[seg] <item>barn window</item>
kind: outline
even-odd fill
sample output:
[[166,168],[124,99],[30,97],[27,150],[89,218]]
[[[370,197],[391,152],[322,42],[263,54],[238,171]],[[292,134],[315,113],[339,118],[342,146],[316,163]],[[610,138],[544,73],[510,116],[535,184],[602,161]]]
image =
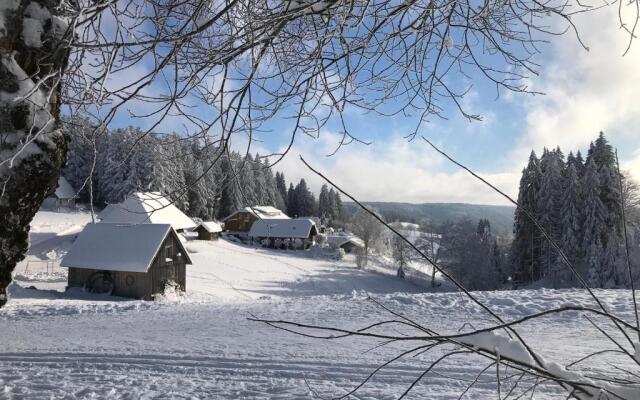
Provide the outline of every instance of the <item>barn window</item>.
[[173,258],[173,243],[167,243],[164,248],[165,262],[167,264],[172,262],[173,261],[172,256]]
[[132,286],[135,282],[135,280],[134,276],[129,274],[129,275],[126,276],[125,281],[127,287],[128,287]]

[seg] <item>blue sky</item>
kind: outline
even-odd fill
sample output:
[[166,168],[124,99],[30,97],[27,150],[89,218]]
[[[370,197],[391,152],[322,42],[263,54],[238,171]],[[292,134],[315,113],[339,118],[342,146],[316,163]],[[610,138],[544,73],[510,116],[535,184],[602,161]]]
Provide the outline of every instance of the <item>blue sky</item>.
[[[629,170],[640,180],[640,67],[640,50],[636,44],[629,54],[622,56],[628,38],[618,27],[617,6],[575,18],[590,51],[584,50],[571,34],[554,39],[535,60],[542,65],[539,76],[532,78],[528,83],[533,90],[544,92],[545,96],[504,93],[496,100],[496,87],[481,79],[473,79],[473,88],[463,100],[468,112],[482,115],[483,121],[470,122],[451,106],[445,108],[446,121],[436,118],[421,127],[420,132],[453,156],[482,174],[508,193],[516,195],[520,172],[531,149],[541,152],[542,148],[560,146],[566,154],[571,150],[585,150],[601,129],[618,149],[623,168]],[[323,181],[303,166],[299,159],[300,154],[359,199],[373,201],[440,202],[462,202],[484,204],[505,204],[505,200],[446,162],[419,139],[409,142],[403,137],[413,129],[416,120],[400,116],[380,117],[351,110],[347,115],[347,124],[359,138],[373,143],[368,146],[356,143],[344,147],[334,156],[326,157],[339,142],[338,127],[330,124],[314,138],[298,136],[292,150],[275,168],[284,172],[288,182],[305,178],[314,190],[318,190]],[[269,125],[270,131],[259,135],[259,141],[253,144],[253,148],[263,154],[281,150],[289,141],[292,124],[290,120],[276,119]],[[126,125],[129,119],[121,117],[113,125]]]

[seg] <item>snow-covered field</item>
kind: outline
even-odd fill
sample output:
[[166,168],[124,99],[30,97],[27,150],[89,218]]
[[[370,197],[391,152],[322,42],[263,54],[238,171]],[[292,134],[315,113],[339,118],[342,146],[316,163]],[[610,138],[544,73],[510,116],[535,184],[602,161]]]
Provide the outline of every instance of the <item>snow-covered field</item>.
[[[458,293],[427,293],[427,289],[382,273],[356,270],[352,260],[337,261],[318,253],[258,249],[222,240],[215,242],[188,241],[187,247],[195,264],[187,267],[187,295],[169,295],[155,303],[89,295],[77,290],[62,292],[66,283],[61,273],[17,273],[17,283],[11,287],[11,301],[0,313],[0,398],[98,398],[121,399],[154,398],[301,398],[341,396],[354,387],[378,365],[407,348],[407,343],[377,347],[378,341],[358,339],[321,340],[302,337],[247,320],[251,316],[351,328],[390,318],[389,314],[369,299],[369,295],[387,307],[442,332],[454,332],[470,319],[483,326],[483,313]],[[518,328],[547,359],[563,361],[577,359],[587,350],[603,346],[604,338],[583,319],[572,314],[541,319]],[[562,304],[593,305],[584,291],[539,290],[511,292],[489,292],[477,294],[494,310],[509,320]],[[478,357],[451,358],[427,375],[407,398],[424,399],[456,399],[484,365]],[[441,351],[403,359],[380,372],[352,397],[360,399],[396,399]],[[89,220],[87,214],[46,214],[37,215],[29,260],[44,259],[52,250],[61,255],[73,239],[73,233]],[[599,291],[612,310],[629,319],[632,309],[628,291]],[[495,387],[488,377],[464,398],[496,398]],[[557,388],[541,386],[532,398],[564,398]]]

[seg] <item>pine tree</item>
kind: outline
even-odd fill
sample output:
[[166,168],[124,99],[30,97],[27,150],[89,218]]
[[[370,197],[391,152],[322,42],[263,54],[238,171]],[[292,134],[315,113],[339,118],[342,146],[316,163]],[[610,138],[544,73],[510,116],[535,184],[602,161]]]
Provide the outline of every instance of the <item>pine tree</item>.
[[318,217],[324,220],[332,220],[334,216],[332,208],[332,200],[330,197],[330,193],[327,184],[323,184],[318,198]]
[[[559,148],[551,152],[546,152],[544,158],[540,164],[544,166],[540,188],[536,200],[536,209],[539,224],[544,228],[553,241],[559,241],[561,228],[560,221],[560,210],[562,197],[563,169],[561,154]],[[558,255],[554,248],[549,240],[544,240],[542,244],[541,254],[542,272],[542,276],[547,275],[552,269],[557,259]]]
[[585,168],[585,164],[584,160],[580,151],[577,151],[575,158],[574,164],[579,178],[581,179],[584,174]]
[[332,188],[330,191],[329,196],[331,200],[332,220],[335,221],[339,221],[343,220],[344,213],[342,200],[338,191],[336,191]]
[[[521,208],[517,208],[514,217],[514,240],[512,244],[511,257],[511,263],[514,274],[514,280],[522,282],[531,282],[540,278],[540,252],[541,236],[538,230],[526,214]],[[518,200],[519,205],[534,216],[536,215],[538,193],[540,189],[541,181],[541,176],[540,163],[533,150],[530,155],[528,164],[524,169],[520,182]]]
[[[582,208],[582,190],[581,183],[576,170],[575,157],[570,153],[564,178],[562,187],[564,188],[560,209],[561,227],[559,244],[565,254],[573,266],[577,265],[583,256],[581,247],[582,243],[582,223],[583,219]],[[559,271],[558,278],[562,283],[566,283],[572,280],[572,276],[569,268],[565,264],[558,254],[556,266]]]
[[222,185],[219,208],[217,218],[221,219],[231,214],[239,208],[240,208],[242,203],[240,194],[238,190],[238,185],[237,178],[235,175],[236,171],[232,168],[230,157],[222,156],[220,166],[221,164]]
[[315,216],[317,212],[317,206],[315,198],[308,188],[305,180],[301,178],[301,180],[295,189],[295,194],[296,202],[297,206],[298,216],[302,217],[306,217]]
[[595,161],[591,158],[587,164],[581,186],[582,186],[583,210],[584,214],[582,247],[584,254],[584,265],[588,272],[589,284],[600,287],[605,283],[600,279],[607,274],[600,271],[601,265],[601,260],[603,259],[602,228],[606,223],[606,209],[600,198],[600,180]]
[[600,132],[597,140],[591,143],[588,153],[586,162],[588,163],[592,158],[595,163],[598,170],[606,166],[610,168],[610,169],[614,169],[615,163],[615,154],[611,145],[610,145],[605,137],[603,132]]
[[288,198],[287,193],[287,189],[284,174],[280,172],[276,172],[275,179],[276,188],[282,200],[283,206],[280,208],[285,211],[287,210],[287,200]]
[[298,200],[296,196],[296,190],[291,182],[287,194],[287,215],[292,218],[297,217],[299,213]]

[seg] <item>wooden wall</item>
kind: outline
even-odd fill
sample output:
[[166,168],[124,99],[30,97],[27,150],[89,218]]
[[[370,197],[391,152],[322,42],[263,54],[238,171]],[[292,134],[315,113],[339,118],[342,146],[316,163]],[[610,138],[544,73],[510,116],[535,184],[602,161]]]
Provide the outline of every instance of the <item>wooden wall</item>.
[[[184,255],[177,256],[181,251],[178,244],[179,238],[171,232],[164,241],[155,257],[151,266],[146,273],[134,272],[110,271],[114,281],[113,295],[124,297],[150,300],[154,295],[163,291],[167,281],[175,281],[183,291],[186,290],[186,260]],[[76,268],[70,267],[68,273],[68,287],[83,287],[88,277],[99,270],[93,269]]]
[[238,212],[230,218],[225,220],[224,223],[225,230],[233,232],[248,232],[251,228],[252,224],[258,219],[253,213],[247,212]]

